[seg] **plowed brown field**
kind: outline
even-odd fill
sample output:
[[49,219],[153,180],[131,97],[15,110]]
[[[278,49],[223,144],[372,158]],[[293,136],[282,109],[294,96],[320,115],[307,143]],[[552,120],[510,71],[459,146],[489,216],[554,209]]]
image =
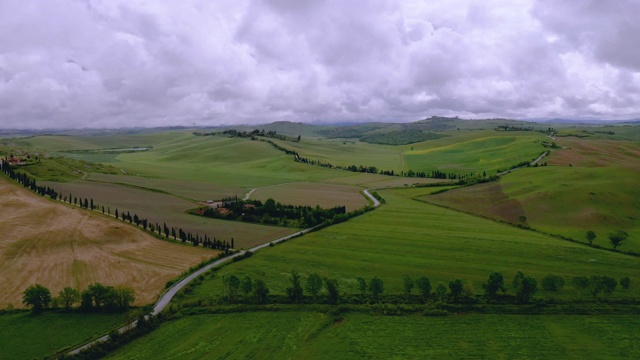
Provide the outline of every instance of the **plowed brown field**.
[[134,289],[136,297],[135,305],[152,303],[163,289],[166,282],[175,277],[191,266],[217,254],[211,250],[161,241],[125,223],[67,205],[59,204],[36,195],[5,179],[0,180],[0,309],[12,304],[16,307],[22,307],[22,293],[30,284],[39,283],[49,288],[54,296],[63,288],[69,286],[82,290],[92,283],[100,282],[106,285],[127,286]]

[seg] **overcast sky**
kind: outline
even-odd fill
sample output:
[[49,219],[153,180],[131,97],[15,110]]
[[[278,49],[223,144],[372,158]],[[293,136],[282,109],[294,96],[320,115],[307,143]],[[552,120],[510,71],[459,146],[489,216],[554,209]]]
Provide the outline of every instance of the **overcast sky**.
[[0,128],[101,127],[248,124],[283,120],[304,122],[413,121],[434,115],[474,118],[500,117],[517,118],[640,119],[640,1],[555,1],[443,1],[287,0],[257,1],[182,0],[172,1],[104,0],[0,0]]

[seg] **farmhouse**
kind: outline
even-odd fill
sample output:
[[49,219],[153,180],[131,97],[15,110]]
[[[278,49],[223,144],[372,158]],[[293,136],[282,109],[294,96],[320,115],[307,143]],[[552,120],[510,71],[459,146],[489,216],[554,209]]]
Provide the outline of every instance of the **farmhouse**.
[[9,165],[24,165],[25,163],[21,159],[14,157],[13,157],[8,160]]
[[217,208],[218,213],[222,215],[225,215],[229,213],[229,210],[227,208],[221,207],[219,208]]

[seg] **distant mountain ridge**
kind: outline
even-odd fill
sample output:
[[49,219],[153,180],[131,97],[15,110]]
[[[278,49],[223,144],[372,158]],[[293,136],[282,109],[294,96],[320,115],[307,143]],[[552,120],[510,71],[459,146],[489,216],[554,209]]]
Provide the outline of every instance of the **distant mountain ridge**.
[[499,126],[515,126],[526,127],[562,125],[621,125],[628,124],[633,125],[640,124],[640,118],[624,120],[582,120],[561,118],[545,119],[508,119],[504,118],[468,119],[453,117],[434,116],[411,122],[345,122],[328,124],[315,122],[306,123],[286,121],[279,121],[262,124],[217,125],[189,126],[174,126],[111,128],[79,129],[4,129],[0,128],[0,137],[18,137],[49,134],[56,135],[101,135],[105,132],[112,132],[133,134],[154,131],[178,131],[192,129],[236,129],[242,131],[250,131],[256,129],[268,131],[275,131],[279,134],[309,136],[323,136],[333,138],[358,138],[366,134],[373,135],[387,132],[415,130],[436,132],[460,129],[486,129]]

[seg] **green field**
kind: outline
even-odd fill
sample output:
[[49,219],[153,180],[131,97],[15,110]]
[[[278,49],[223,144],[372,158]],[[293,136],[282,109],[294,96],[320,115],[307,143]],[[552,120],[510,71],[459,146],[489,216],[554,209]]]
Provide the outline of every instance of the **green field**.
[[[250,260],[239,262],[224,268],[222,272],[232,272],[241,277],[247,274],[254,279],[264,279],[273,294],[285,294],[291,269],[295,269],[305,278],[312,272],[338,279],[341,293],[358,294],[356,277],[360,276],[369,279],[376,275],[383,279],[386,293],[402,294],[402,277],[407,274],[415,278],[424,275],[430,278],[432,285],[458,278],[470,283],[477,293],[482,293],[482,284],[493,271],[500,271],[509,282],[518,270],[540,279],[548,274],[557,274],[569,279],[574,276],[607,275],[619,279],[629,275],[634,285],[639,283],[640,258],[596,249],[503,224],[416,201],[409,198],[432,192],[432,188],[378,191],[388,203],[375,211],[255,254]],[[216,276],[197,287],[185,300],[219,298],[222,290],[220,277]],[[538,293],[539,298],[555,297],[562,299],[576,299],[576,291],[568,284],[557,295]],[[615,291],[612,298],[637,297],[640,293],[640,286],[634,286],[628,291]],[[582,294],[581,299],[589,299],[586,294]]]
[[[482,284],[492,272],[502,272],[508,285],[518,270],[539,280],[549,274],[561,274],[568,283],[556,294],[539,289],[533,298],[540,302],[557,301],[577,309],[597,309],[601,304],[586,291],[578,292],[569,281],[574,276],[608,275],[616,279],[631,277],[631,288],[623,291],[619,286],[607,299],[634,314],[640,297],[640,257],[600,249],[545,234],[553,233],[583,241],[586,230],[597,232],[596,244],[607,248],[606,233],[620,229],[630,234],[620,250],[640,250],[640,195],[637,184],[639,166],[638,127],[562,127],[560,135],[578,134],[594,141],[564,137],[553,140],[536,131],[494,131],[504,120],[469,122],[437,118],[412,124],[412,129],[435,131],[444,137],[400,146],[368,144],[357,140],[359,136],[401,131],[403,124],[369,124],[333,132],[346,137],[327,138],[330,129],[298,124],[287,131],[287,123],[275,124],[278,133],[303,134],[300,142],[273,140],[309,159],[341,166],[361,165],[396,171],[437,171],[494,175],[497,171],[534,158],[547,149],[540,142],[557,141],[546,166],[520,169],[494,182],[432,194],[455,186],[451,183],[435,187],[409,187],[417,183],[431,183],[443,180],[384,176],[351,172],[298,163],[266,142],[220,136],[194,136],[190,130],[179,130],[83,136],[40,136],[2,141],[4,152],[35,150],[43,154],[68,157],[22,168],[43,183],[65,194],[94,199],[98,204],[124,210],[153,221],[226,240],[233,237],[238,249],[265,243],[296,230],[196,217],[183,212],[201,202],[250,193],[252,199],[272,198],[284,204],[345,205],[352,210],[368,204],[360,191],[374,187],[387,203],[369,213],[260,251],[248,259],[218,269],[175,299],[170,311],[174,317],[189,311],[216,311],[222,292],[221,274],[228,273],[264,280],[273,295],[285,295],[291,271],[297,269],[304,281],[311,272],[337,280],[344,301],[358,293],[356,277],[383,279],[385,296],[403,292],[403,277],[428,276],[433,287],[457,278],[463,280],[475,295],[483,295]],[[183,316],[118,351],[113,358],[435,358],[562,359],[639,358],[637,316],[489,315],[456,313],[442,318],[414,315],[382,316],[367,312],[364,304],[356,311],[330,316],[317,309],[328,305],[286,306],[236,313]],[[45,347],[46,334],[38,338],[43,350],[25,357],[40,357],[50,351],[79,341],[69,338]],[[41,319],[57,316],[50,329],[71,320],[60,314],[46,314]],[[37,321],[3,315],[0,322],[10,319],[27,324]],[[150,147],[143,152],[123,151],[135,147]],[[527,230],[501,221],[532,227],[538,231]],[[101,330],[89,327],[86,337]],[[507,123],[516,126],[529,126],[523,123]]]
[[[622,141],[569,139],[557,139],[562,149],[552,151],[549,157],[544,160],[549,162],[549,166],[521,169],[501,177],[500,182],[462,188],[433,196],[423,197],[419,199],[468,212],[517,224],[523,224],[544,232],[563,236],[587,243],[585,235],[588,230],[596,231],[597,237],[593,244],[609,248],[608,234],[617,230],[625,230],[630,236],[619,249],[640,252],[640,197],[640,190],[637,179],[640,175],[640,148],[637,143]],[[523,216],[527,219],[523,222],[519,216]]]
[[620,250],[633,250],[640,253],[640,188],[638,184],[639,173],[628,168],[616,167],[603,168],[555,167],[550,166],[536,169],[524,169],[504,177],[501,183],[505,193],[509,198],[516,199],[523,205],[529,225],[546,232],[567,236],[586,243],[585,234],[589,229],[595,231],[598,237],[594,243],[604,247],[610,247],[607,234],[616,230],[623,230],[629,233],[629,239],[620,246]]
[[538,143],[545,140],[544,134],[533,132],[519,133],[515,132],[477,131],[469,132],[461,131],[462,135],[433,141],[433,147],[416,146],[415,150],[406,152],[405,159],[407,167],[415,171],[426,171],[437,170],[459,174],[478,173],[495,174],[499,169],[504,170],[523,161],[530,161],[538,157],[546,149]]
[[98,335],[103,335],[123,323],[125,318],[123,314],[103,314],[81,313],[71,314],[47,312],[36,316],[26,312],[0,314],[0,338],[2,342],[0,349],[0,359],[22,359],[41,358],[52,355],[62,349],[83,343]]
[[207,358],[338,359],[428,359],[631,359],[640,356],[640,334],[628,330],[640,327],[640,318],[620,316],[543,316],[476,315],[437,317],[409,316],[397,317],[352,313],[334,317],[312,312],[262,312],[191,316],[162,325],[157,331],[134,342],[106,358],[111,359],[196,359]]

